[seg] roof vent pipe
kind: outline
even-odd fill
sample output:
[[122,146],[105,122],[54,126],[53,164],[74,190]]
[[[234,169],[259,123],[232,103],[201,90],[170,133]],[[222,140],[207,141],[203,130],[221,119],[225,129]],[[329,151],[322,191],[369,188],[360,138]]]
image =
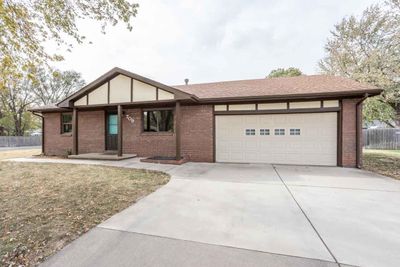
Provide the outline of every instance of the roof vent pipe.
[[187,78],[185,79],[184,80],[185,84],[188,85],[189,81],[189,79]]

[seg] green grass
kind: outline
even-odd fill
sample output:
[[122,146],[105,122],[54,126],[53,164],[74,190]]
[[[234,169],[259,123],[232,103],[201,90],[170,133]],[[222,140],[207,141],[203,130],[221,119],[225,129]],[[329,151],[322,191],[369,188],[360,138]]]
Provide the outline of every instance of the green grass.
[[365,149],[363,152],[363,168],[367,170],[382,174],[400,180],[400,150],[379,150]]

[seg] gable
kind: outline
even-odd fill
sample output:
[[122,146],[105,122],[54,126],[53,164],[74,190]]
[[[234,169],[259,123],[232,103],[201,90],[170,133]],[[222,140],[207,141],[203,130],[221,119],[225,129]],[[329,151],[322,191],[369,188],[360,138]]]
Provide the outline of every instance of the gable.
[[[108,83],[105,83],[93,91],[88,94],[89,102],[88,100],[89,105],[102,104],[107,103],[108,101]],[[75,102],[75,106],[76,105],[79,100]]]
[[172,93],[149,84],[127,76],[120,74],[105,82],[79,98],[74,103],[75,106],[81,106],[102,105],[122,103],[131,103],[138,102],[171,100],[175,99],[175,95]]
[[109,81],[110,90],[109,93],[109,103],[116,103],[131,102],[131,78],[127,77],[123,75],[119,75]]
[[133,94],[133,100],[136,101],[147,101],[156,100],[157,96],[157,88],[155,87],[136,80],[134,80],[133,83],[133,89],[134,87]]

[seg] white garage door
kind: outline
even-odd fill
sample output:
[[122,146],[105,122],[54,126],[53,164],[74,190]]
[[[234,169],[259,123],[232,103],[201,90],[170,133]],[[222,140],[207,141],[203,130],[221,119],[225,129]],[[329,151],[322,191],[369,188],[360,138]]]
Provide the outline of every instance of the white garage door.
[[216,162],[222,162],[266,163],[290,164],[311,165],[337,165],[337,113],[307,113],[303,114],[285,114],[263,115],[216,115]]

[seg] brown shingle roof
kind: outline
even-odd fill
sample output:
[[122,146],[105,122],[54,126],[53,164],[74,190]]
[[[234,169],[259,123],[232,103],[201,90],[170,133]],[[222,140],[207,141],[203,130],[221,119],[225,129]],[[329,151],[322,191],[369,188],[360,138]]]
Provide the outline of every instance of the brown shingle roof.
[[88,86],[98,86],[98,83],[104,82],[103,79],[107,79],[119,73],[137,79],[141,79],[151,83],[160,88],[174,90],[179,89],[175,92],[188,97],[192,100],[196,99],[208,103],[212,102],[237,101],[242,101],[262,99],[263,100],[274,99],[299,98],[297,99],[308,98],[330,97],[363,95],[365,93],[372,95],[377,95],[382,91],[374,86],[357,82],[353,80],[341,77],[324,75],[317,75],[290,77],[270,78],[247,80],[230,81],[210,83],[182,85],[172,87],[161,84],[138,75],[118,68],[115,68],[110,71],[76,93],[59,103],[30,109],[30,111],[37,112],[43,111],[47,112],[68,110],[59,104],[67,101],[80,93],[84,93]]
[[308,76],[304,75],[303,76],[291,77],[267,78],[261,79],[245,80],[218,82],[212,83],[194,84],[174,86],[175,88],[194,95],[201,99],[216,98],[229,98],[246,97],[269,96],[302,95],[306,94],[353,93],[363,93],[369,91],[379,93],[379,89],[374,86],[357,82],[353,80],[341,77],[324,75],[312,75]]

